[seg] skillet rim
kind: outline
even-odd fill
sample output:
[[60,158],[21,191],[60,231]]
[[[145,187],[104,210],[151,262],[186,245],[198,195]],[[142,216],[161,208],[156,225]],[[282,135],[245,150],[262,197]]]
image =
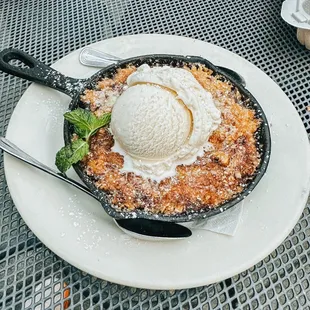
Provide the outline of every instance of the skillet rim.
[[[198,56],[185,56],[169,54],[148,54],[124,59],[115,64],[105,67],[97,72],[84,82],[83,86],[73,97],[69,107],[70,112],[80,106],[80,95],[87,89],[94,88],[97,82],[102,78],[111,76],[115,73],[116,69],[133,63],[135,65],[146,63],[167,65],[175,63],[176,65],[181,63],[194,64],[201,64],[213,71],[213,75],[219,75],[228,81],[238,89],[242,96],[249,100],[249,107],[254,109],[255,113],[262,121],[258,131],[258,139],[262,144],[261,157],[261,161],[252,180],[250,180],[244,190],[233,198],[214,208],[205,208],[200,211],[191,211],[173,215],[157,214],[147,212],[140,210],[129,211],[117,210],[109,204],[106,193],[96,187],[90,177],[85,174],[79,163],[73,165],[74,170],[86,185],[98,198],[102,206],[109,215],[116,219],[140,218],[158,220],[170,222],[186,222],[198,219],[204,219],[221,213],[231,208],[241,201],[252,192],[266,172],[269,162],[271,151],[271,141],[270,130],[267,118],[260,104],[250,92],[232,76],[214,65],[208,60]],[[68,121],[64,120],[64,134],[65,146],[71,143],[71,126]]]

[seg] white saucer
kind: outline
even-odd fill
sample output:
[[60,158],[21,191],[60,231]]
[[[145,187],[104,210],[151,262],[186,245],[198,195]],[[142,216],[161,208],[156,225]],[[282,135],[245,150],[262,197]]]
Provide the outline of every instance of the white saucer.
[[[216,64],[236,70],[245,78],[248,88],[261,104],[270,122],[272,138],[272,152],[268,171],[256,188],[246,199],[242,221],[235,236],[230,237],[205,231],[196,231],[190,239],[171,242],[150,242],[133,239],[117,228],[98,203],[86,195],[59,181],[6,155],[5,160],[5,172],[10,192],[17,208],[27,224],[43,243],[58,255],[73,265],[95,276],[114,282],[136,287],[155,289],[177,289],[201,286],[222,280],[244,271],[258,262],[275,249],[290,232],[300,217],[307,200],[310,184],[310,156],[308,138],[301,120],[291,102],[276,84],[260,70],[242,58],[222,48],[200,41],[182,37],[159,35],[138,35],[110,39],[91,45],[95,48],[124,58],[137,55],[154,53],[187,54],[203,56]],[[54,167],[55,152],[63,145],[62,125],[63,119],[62,115],[69,105],[70,98],[53,90],[33,84],[27,90],[18,104],[12,116],[7,133],[9,139],[30,154],[49,166]],[[81,66],[78,61],[79,51],[75,51],[57,62],[53,67],[68,75],[75,77],[88,77],[97,69]],[[75,174],[72,170],[70,176],[77,178]]]

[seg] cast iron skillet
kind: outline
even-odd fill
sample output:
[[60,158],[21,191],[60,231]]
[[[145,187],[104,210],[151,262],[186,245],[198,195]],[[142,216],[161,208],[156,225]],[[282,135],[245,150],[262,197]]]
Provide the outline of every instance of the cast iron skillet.
[[[191,65],[202,64],[206,67],[212,70],[214,75],[218,75],[221,79],[230,81],[239,90],[241,94],[246,100],[246,106],[254,110],[256,114],[262,121],[261,125],[257,132],[257,145],[261,155],[261,162],[254,177],[240,194],[232,199],[213,209],[204,209],[198,212],[190,211],[189,212],[175,215],[151,214],[141,210],[136,210],[132,212],[114,209],[108,202],[106,193],[96,187],[92,181],[83,171],[79,164],[74,165],[75,171],[88,187],[98,198],[106,212],[115,219],[134,218],[154,219],[171,222],[183,222],[210,217],[226,210],[232,207],[246,197],[255,187],[261,179],[267,168],[271,149],[270,132],[267,120],[262,108],[250,92],[246,90],[234,76],[226,72],[225,69],[217,67],[207,60],[197,56],[161,55],[145,55],[122,60],[101,70],[88,79],[81,80],[67,77],[25,53],[16,49],[5,49],[0,54],[0,70],[13,75],[44,85],[62,92],[70,96],[72,100],[69,106],[69,110],[73,110],[79,107],[84,107],[80,101],[80,95],[87,89],[92,89],[101,78],[108,77],[112,77],[118,68],[123,68],[130,64],[137,66],[147,63],[151,66],[162,65],[169,65],[175,67],[181,67],[185,64]],[[64,127],[64,139],[66,145],[70,143],[72,132],[72,126],[65,120]],[[13,60],[18,60],[28,67],[22,68],[10,63]]]

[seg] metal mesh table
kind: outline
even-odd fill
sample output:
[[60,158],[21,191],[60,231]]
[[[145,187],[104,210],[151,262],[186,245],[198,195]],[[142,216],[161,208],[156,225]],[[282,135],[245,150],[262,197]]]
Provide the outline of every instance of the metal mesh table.
[[[75,0],[21,1],[0,0],[0,49],[7,47],[17,47],[49,64],[78,48],[97,41],[121,35],[144,33],[158,33],[182,35],[207,41],[233,51],[256,65],[277,82],[292,101],[299,113],[309,134],[310,132],[309,113],[307,109],[309,99],[310,53],[297,42],[295,30],[279,18],[282,1],[255,0],[248,1],[238,0],[93,0]],[[121,286],[98,279],[82,272],[55,255],[38,240],[25,224],[13,204],[5,180],[1,154],[0,168],[0,309],[205,309],[310,309],[310,251],[309,247],[310,225],[310,211],[307,205],[298,223],[285,241],[269,256],[249,270],[217,284],[192,289],[176,291],[151,291]],[[4,134],[14,107],[29,84],[23,80],[4,74],[0,74],[0,135]]]

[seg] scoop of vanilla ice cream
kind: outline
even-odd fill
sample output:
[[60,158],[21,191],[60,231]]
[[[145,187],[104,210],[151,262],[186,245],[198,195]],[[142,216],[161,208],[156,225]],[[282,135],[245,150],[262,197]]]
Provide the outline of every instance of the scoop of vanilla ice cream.
[[112,149],[124,156],[124,164],[123,171],[130,172],[159,181],[176,173],[176,166],[182,164],[192,164],[199,156],[203,155],[205,148],[209,146],[208,139],[213,131],[217,128],[221,121],[221,114],[215,105],[211,94],[204,89],[190,72],[184,69],[165,66],[152,68],[147,65],[142,65],[127,78],[128,87],[117,100],[112,109],[111,130],[114,136],[115,144]]
[[144,84],[146,85],[138,85],[130,87],[119,97],[113,109],[111,124],[111,129],[117,142],[125,150],[127,154],[136,159],[141,159],[154,161],[166,159],[176,153],[186,141],[189,135],[191,127],[191,115],[184,105],[178,101],[176,97],[170,92],[155,85]]

